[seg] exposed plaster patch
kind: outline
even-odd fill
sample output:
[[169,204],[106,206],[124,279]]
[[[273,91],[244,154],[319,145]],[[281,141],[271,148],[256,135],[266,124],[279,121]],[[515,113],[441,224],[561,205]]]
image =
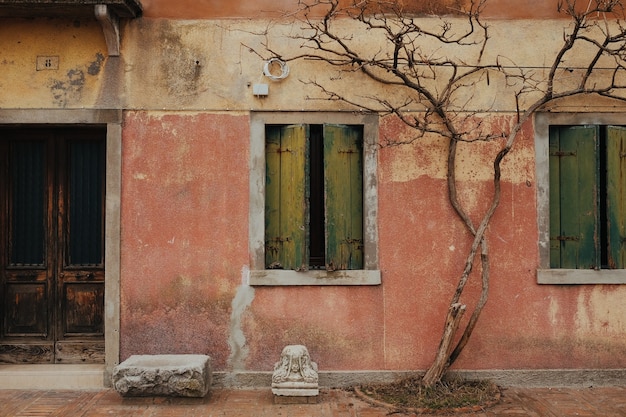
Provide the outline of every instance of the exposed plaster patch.
[[582,335],[586,335],[590,332],[597,334],[604,334],[609,333],[619,335],[626,333],[626,304],[623,303],[625,292],[620,288],[613,290],[611,286],[597,286],[589,291],[581,291],[578,297],[576,319],[577,332]]
[[[387,118],[382,125],[387,139],[392,143],[412,143],[394,147],[390,154],[391,162],[388,169],[384,174],[388,175],[387,180],[393,182],[408,182],[423,176],[436,179],[447,180],[447,160],[448,140],[434,135],[415,139],[415,133],[409,128],[405,126],[397,127],[397,122]],[[476,143],[459,143],[457,148],[456,165],[456,173],[459,181],[478,182],[493,182],[493,160],[502,147],[504,139],[498,139],[490,142]],[[525,137],[526,133],[523,129],[517,137],[515,146],[502,162],[502,181],[511,182],[517,184],[526,183],[534,178],[532,161],[534,156],[534,148],[530,146],[531,142]],[[505,117],[496,117],[491,119],[484,118],[483,122],[488,126],[488,132],[495,135],[509,130],[513,120]]]
[[560,307],[558,301],[555,297],[549,296],[549,304],[548,313],[550,321],[551,324],[555,326],[558,325],[558,320]]
[[[445,144],[442,140],[436,139],[420,139],[416,144],[400,146],[393,149],[392,160],[388,174],[388,180],[392,182],[405,182],[414,180],[422,176],[427,176],[431,178],[446,179],[446,153]],[[395,140],[402,141],[410,140],[410,137],[405,137],[399,133]]]
[[248,285],[249,279],[249,268],[245,266],[242,269],[242,285],[238,287],[236,294],[231,303],[231,314],[229,330],[229,337],[228,342],[230,349],[230,354],[228,360],[229,367],[234,371],[240,371],[245,369],[245,361],[250,351],[246,345],[246,338],[242,328],[243,316],[246,310],[251,304],[254,298],[255,292],[254,288]]

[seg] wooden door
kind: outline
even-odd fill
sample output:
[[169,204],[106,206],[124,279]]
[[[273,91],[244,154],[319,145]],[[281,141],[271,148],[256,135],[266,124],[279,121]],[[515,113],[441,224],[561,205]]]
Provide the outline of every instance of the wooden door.
[[105,129],[63,129],[59,128],[37,129],[16,129],[2,128],[0,132],[0,278],[0,296],[2,300],[0,311],[0,363],[104,363],[104,225],[105,167]]

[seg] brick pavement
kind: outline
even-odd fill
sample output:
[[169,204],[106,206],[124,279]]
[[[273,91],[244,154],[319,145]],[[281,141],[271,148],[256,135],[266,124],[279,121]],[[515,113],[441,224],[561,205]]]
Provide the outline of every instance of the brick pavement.
[[[270,389],[248,390],[235,390],[215,389],[206,397],[201,399],[193,398],[166,398],[160,397],[138,398],[122,398],[114,390],[90,391],[49,391],[0,390],[0,417],[40,417],[44,416],[93,417],[113,416],[134,417],[289,417],[374,417],[391,416],[396,417],[415,416],[411,413],[391,412],[387,409],[371,405],[358,398],[351,392],[340,390],[322,390],[318,403],[297,405],[274,404]],[[457,416],[478,417],[560,417],[581,416],[626,417],[626,387],[604,387],[583,389],[543,388],[505,388],[501,403],[491,408],[471,414],[456,414]]]

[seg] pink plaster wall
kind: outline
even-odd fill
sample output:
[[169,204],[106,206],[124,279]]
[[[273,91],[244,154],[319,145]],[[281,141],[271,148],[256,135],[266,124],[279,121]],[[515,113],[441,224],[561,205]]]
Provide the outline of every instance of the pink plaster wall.
[[384,306],[383,289],[379,287],[271,287],[257,289],[251,312],[244,327],[250,349],[247,365],[250,369],[261,370],[271,370],[283,347],[290,344],[303,344],[307,347],[312,358],[327,370],[384,369]]
[[[513,152],[530,157],[504,162],[501,204],[487,232],[490,244],[491,270],[490,298],[470,342],[454,367],[463,369],[618,368],[625,366],[626,343],[623,339],[619,304],[594,303],[593,298],[613,297],[621,291],[620,286],[566,286],[540,285],[536,283],[536,270],[538,266],[538,240],[533,135],[532,126],[529,122],[517,141]],[[403,150],[397,146],[380,150],[380,191],[379,195],[381,266],[383,271],[385,316],[385,367],[392,369],[425,369],[432,361],[441,336],[446,311],[462,268],[470,240],[453,214],[447,199],[445,180],[422,176],[407,182],[388,182],[394,164]],[[475,181],[470,178],[460,184],[460,196],[489,195],[492,188],[491,181]],[[468,304],[468,315],[477,299],[480,287],[479,264],[461,301]],[[484,146],[474,154],[460,154],[460,159],[469,158],[478,166],[490,167],[488,156],[494,154],[495,146]],[[424,164],[433,154],[432,149],[419,145],[413,147],[412,153],[414,164]],[[391,137],[401,134],[398,122],[385,120],[381,129]],[[488,201],[485,197],[471,213],[475,223]],[[593,312],[587,319],[596,324],[590,326],[581,323],[581,309]],[[599,317],[592,316],[606,310],[611,318],[601,325]]]
[[197,114],[151,114],[130,112],[124,117],[123,148],[121,299],[121,359],[132,354],[179,353],[210,353],[217,368],[224,368],[229,352],[227,343],[231,301],[236,288],[241,282],[242,268],[248,264],[247,236],[248,198],[248,118],[244,116]]
[[[383,285],[368,287],[259,287],[251,290],[251,301],[237,318],[237,328],[233,328],[232,303],[248,266],[248,166],[249,120],[247,116],[200,113],[163,114],[127,112],[123,136],[121,360],[132,354],[181,353],[207,353],[213,357],[215,370],[231,370],[229,337],[240,330],[245,340],[241,363],[246,370],[270,372],[285,344],[303,343],[324,370],[398,370],[425,369],[435,354],[448,304],[471,239],[450,211],[444,179],[430,174],[401,181],[393,177],[394,164],[445,164],[437,159],[437,144],[384,148],[379,151],[379,248]],[[535,272],[538,265],[536,207],[532,127],[529,122],[513,150],[520,155],[505,162],[502,202],[488,231],[492,259],[490,300],[467,348],[455,366],[462,369],[617,368],[626,366],[626,344],[620,330],[618,306],[601,303],[614,297],[620,286],[560,286],[536,284]],[[471,177],[461,184],[461,197],[467,200],[490,190],[491,182]],[[497,147],[493,145],[460,156],[478,165],[487,162]],[[400,124],[387,117],[381,121],[381,137],[405,134]],[[480,287],[474,274],[464,300],[472,308]],[[483,198],[474,205],[478,212],[487,203]]]

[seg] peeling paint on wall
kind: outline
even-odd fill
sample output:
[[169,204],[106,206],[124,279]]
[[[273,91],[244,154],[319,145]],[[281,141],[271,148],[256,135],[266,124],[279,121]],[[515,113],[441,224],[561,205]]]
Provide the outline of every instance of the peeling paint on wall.
[[[395,182],[408,182],[424,176],[445,181],[447,177],[447,168],[446,164],[448,144],[446,139],[432,135],[426,137],[416,138],[417,132],[395,119],[385,118],[382,126],[388,132],[383,140],[392,143],[412,143],[394,148],[393,155],[389,169],[384,173],[389,176],[384,180]],[[456,171],[459,179],[477,182],[491,182],[493,178],[492,164],[495,157],[502,145],[501,140],[481,143],[462,143],[458,144]],[[534,149],[530,141],[531,136],[526,130],[522,130],[517,139],[513,151],[508,154],[502,163],[502,180],[516,184],[524,184],[533,177],[533,165],[528,162],[532,161]],[[507,130],[513,119],[506,117],[496,117],[484,120],[489,133],[495,135]]]
[[101,53],[97,53],[96,56],[96,60],[92,61],[88,68],[88,74],[94,76],[99,74],[102,68],[105,58],[103,54]]
[[66,107],[69,103],[76,102],[80,102],[82,90],[85,83],[85,77],[84,72],[80,69],[76,68],[68,71],[66,75],[66,79],[60,80],[59,79],[51,80],[49,87],[53,96],[55,104],[61,107]]

